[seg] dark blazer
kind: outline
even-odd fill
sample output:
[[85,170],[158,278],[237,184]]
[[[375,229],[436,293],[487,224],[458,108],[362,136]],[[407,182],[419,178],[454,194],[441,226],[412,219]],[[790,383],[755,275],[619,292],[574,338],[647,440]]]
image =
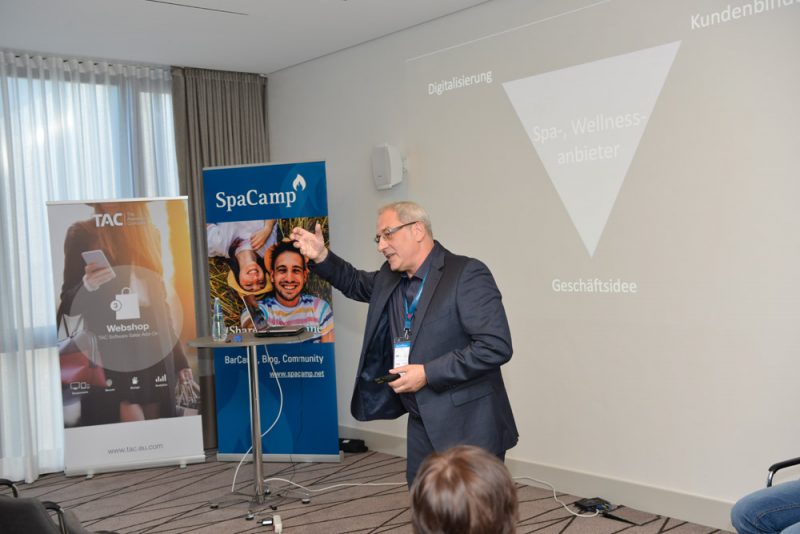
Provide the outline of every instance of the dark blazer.
[[[415,394],[421,417],[433,445],[440,451],[457,444],[468,444],[480,446],[498,455],[517,444],[518,434],[500,369],[512,356],[511,337],[500,293],[488,268],[478,260],[453,254],[441,247],[442,253],[431,265],[414,320],[414,335],[408,363],[424,364],[428,384]],[[393,272],[385,262],[377,272],[360,271],[330,251],[324,262],[311,265],[314,272],[327,280],[349,298],[369,304],[364,337],[350,411],[357,420],[393,419],[406,412],[397,394],[385,384],[375,384],[373,379],[387,373],[393,366],[393,351],[388,318],[388,301],[401,278],[401,273]]]

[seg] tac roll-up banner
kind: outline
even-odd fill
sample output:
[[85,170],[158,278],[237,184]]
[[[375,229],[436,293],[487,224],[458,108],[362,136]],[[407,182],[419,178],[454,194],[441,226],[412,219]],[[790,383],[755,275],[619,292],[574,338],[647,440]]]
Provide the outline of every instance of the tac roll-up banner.
[[[328,243],[328,219],[325,162],[301,163],[256,165],[204,169],[204,184],[211,302],[219,298],[229,335],[262,329],[269,326],[301,326],[314,335],[309,341],[297,344],[277,344],[259,347],[258,367],[261,428],[268,433],[261,440],[265,460],[339,461],[334,355],[334,324],[330,285],[309,272],[307,262],[288,238],[296,225],[312,231],[318,223]],[[239,459],[251,447],[246,349],[214,349],[218,442],[218,458],[225,460]]]
[[187,200],[178,198],[67,202],[48,202],[56,307],[65,432],[65,472],[69,475],[204,461],[202,442],[199,389],[193,375],[197,370],[197,353],[186,344],[196,336]]

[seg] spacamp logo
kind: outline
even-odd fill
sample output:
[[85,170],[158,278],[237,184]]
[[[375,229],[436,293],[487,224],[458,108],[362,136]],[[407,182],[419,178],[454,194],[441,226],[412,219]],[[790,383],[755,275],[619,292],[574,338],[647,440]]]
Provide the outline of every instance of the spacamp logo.
[[279,205],[285,205],[288,209],[296,202],[298,192],[302,192],[306,189],[307,183],[302,174],[298,174],[292,183],[292,190],[287,191],[269,192],[262,192],[257,189],[251,189],[242,194],[228,194],[224,191],[219,191],[215,196],[216,202],[214,207],[221,208],[225,208],[227,212],[230,212],[236,207]]

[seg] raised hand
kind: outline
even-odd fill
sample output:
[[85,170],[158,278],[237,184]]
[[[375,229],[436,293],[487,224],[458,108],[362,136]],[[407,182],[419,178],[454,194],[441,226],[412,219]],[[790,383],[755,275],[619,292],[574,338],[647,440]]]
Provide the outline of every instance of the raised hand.
[[318,263],[322,262],[327,256],[328,252],[324,242],[321,225],[316,222],[314,234],[300,227],[295,227],[291,233],[291,238],[294,242],[294,246],[299,249],[301,253],[309,259]]

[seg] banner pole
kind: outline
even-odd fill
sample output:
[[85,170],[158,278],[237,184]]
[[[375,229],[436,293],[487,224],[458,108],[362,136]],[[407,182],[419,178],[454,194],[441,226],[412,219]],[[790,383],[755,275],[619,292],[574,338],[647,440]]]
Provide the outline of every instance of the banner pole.
[[248,345],[248,368],[250,391],[250,401],[252,437],[252,449],[255,472],[255,502],[262,505],[265,501],[262,455],[260,418],[259,383],[257,367],[257,345]]

